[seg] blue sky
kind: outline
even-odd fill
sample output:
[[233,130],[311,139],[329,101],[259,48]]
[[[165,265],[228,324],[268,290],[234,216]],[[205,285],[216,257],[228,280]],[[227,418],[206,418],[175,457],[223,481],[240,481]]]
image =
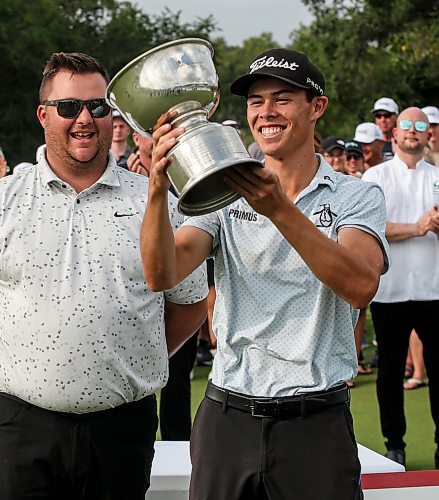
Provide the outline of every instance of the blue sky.
[[300,0],[218,0],[214,1],[202,0],[164,0],[160,2],[145,0],[132,0],[136,5],[147,13],[157,15],[163,11],[164,7],[168,7],[173,12],[182,11],[180,19],[184,22],[194,22],[198,17],[205,18],[212,14],[217,22],[218,27],[223,31],[216,32],[212,35],[224,37],[228,45],[240,45],[244,39],[254,36],[258,36],[264,32],[271,32],[275,41],[282,45],[287,44],[289,39],[288,34],[302,24],[309,25],[313,18]]

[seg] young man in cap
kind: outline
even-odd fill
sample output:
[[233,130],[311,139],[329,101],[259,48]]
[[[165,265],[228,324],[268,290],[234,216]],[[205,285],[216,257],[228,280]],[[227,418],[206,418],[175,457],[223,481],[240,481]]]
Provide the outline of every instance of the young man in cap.
[[335,172],[325,160],[314,152],[314,130],[328,103],[323,75],[304,53],[283,49],[271,49],[258,56],[249,66],[248,73],[233,82],[231,92],[246,98],[248,124],[265,157],[265,167],[236,168],[225,179],[243,198],[214,213],[188,219],[174,237],[168,222],[167,193],[169,182],[164,174],[168,161],[165,156],[183,130],[159,123],[155,132],[148,207],[142,230],[141,247],[147,281],[154,290],[163,289],[178,281],[209,256],[213,256],[217,296],[213,321],[219,349],[213,364],[213,377],[197,415],[191,439],[192,476],[190,490],[191,500],[221,500],[283,498],[299,498],[332,500],[361,498],[360,468],[349,406],[349,395],[345,382],[356,374],[357,362],[353,331],[359,308],[367,304],[374,294],[387,261],[384,228],[385,209],[383,195],[378,187]]
[[362,148],[364,159],[364,166],[366,170],[382,162],[383,158],[382,153],[385,140],[382,131],[376,124],[369,122],[365,122],[357,125],[355,132],[354,141],[360,143]]
[[375,116],[375,122],[380,128],[383,134],[385,141],[382,154],[384,161],[390,160],[394,154],[392,143],[392,133],[395,126],[399,110],[397,103],[393,99],[386,97],[382,97],[375,102],[371,111]]
[[381,186],[385,195],[387,210],[386,236],[390,244],[392,267],[389,272],[381,281],[378,291],[371,304],[371,311],[378,344],[378,366],[377,387],[382,433],[386,439],[387,457],[405,465],[405,446],[404,437],[406,429],[404,409],[403,380],[410,333],[415,329],[424,346],[424,357],[429,383],[430,408],[435,425],[435,441],[436,445],[435,466],[439,468],[439,341],[437,330],[439,320],[439,215],[438,211],[439,193],[439,169],[427,163],[423,158],[428,136],[428,118],[419,108],[411,107],[400,112],[393,134],[396,146],[395,158],[366,171],[362,179]]
[[324,152],[323,155],[326,161],[331,165],[334,170],[338,172],[345,173],[345,164],[346,160],[345,147],[345,143],[343,139],[334,136],[330,136],[323,140],[321,145]]

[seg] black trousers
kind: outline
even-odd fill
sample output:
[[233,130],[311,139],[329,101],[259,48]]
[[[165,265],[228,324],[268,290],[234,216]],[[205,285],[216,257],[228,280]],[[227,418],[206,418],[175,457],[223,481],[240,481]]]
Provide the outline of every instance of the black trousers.
[[157,426],[157,412],[155,396],[149,396],[137,402],[122,405],[113,409],[81,415],[73,415],[45,410],[0,394],[0,500],[144,500],[146,491],[150,483],[150,474],[154,450],[154,443]]
[[160,426],[161,436],[163,440],[174,441],[189,441],[190,439],[192,425],[191,414],[191,385],[190,374],[194,366],[197,352],[198,332],[189,338],[185,343],[169,360],[169,376],[167,384],[161,391],[160,402]]
[[387,449],[404,449],[405,444],[403,439],[406,431],[406,423],[404,409],[404,397],[403,380],[410,333],[414,328],[423,344],[424,360],[429,381],[429,391],[431,412],[435,425],[435,442],[439,445],[439,301],[409,301],[400,303],[384,303],[372,302],[370,308],[378,346],[378,360],[377,393],[379,405],[382,434],[387,439],[386,444]]
[[304,417],[280,418],[260,418],[230,407],[226,407],[205,397],[197,413],[192,433],[191,444],[192,473],[190,487],[190,500],[300,500],[359,500],[363,498],[360,482],[360,466],[349,405],[345,403]]

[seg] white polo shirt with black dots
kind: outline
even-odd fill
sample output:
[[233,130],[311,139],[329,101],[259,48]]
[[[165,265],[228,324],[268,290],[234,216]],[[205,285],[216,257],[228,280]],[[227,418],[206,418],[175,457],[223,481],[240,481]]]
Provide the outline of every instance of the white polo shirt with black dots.
[[[140,228],[147,198],[147,178],[119,168],[111,155],[107,169],[94,185],[78,194],[54,174],[43,157],[37,165],[0,181],[0,391],[16,396],[35,405],[51,410],[80,413],[106,409],[143,398],[165,385],[167,378],[167,352],[164,331],[164,299],[180,304],[196,303],[207,296],[207,287],[204,271],[201,267],[175,288],[164,293],[149,291],[143,277],[139,245]],[[171,225],[176,228],[183,219],[176,209],[175,200],[170,200]]]
[[[214,360],[213,383],[226,389],[254,396],[279,397],[328,389],[350,379],[356,374],[357,362],[353,332],[359,313],[317,279],[298,254],[269,219],[255,212],[243,198],[215,213],[189,219],[183,224],[201,228],[212,235],[216,290],[217,290],[213,323],[218,340],[218,351]],[[320,166],[313,180],[297,197],[295,204],[327,237],[337,241],[337,232],[344,227],[358,228],[375,236],[381,244],[387,269],[388,261],[388,247],[385,237],[385,207],[383,193],[379,187],[333,171],[329,164],[319,155]]]

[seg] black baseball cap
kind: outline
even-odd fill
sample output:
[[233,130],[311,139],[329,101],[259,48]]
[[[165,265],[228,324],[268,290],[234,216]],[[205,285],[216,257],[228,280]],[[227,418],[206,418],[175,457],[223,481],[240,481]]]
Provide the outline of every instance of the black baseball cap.
[[321,145],[323,150],[328,153],[337,148],[342,149],[344,152],[345,148],[345,144],[344,140],[338,137],[334,136],[329,136],[323,140]]
[[363,155],[363,152],[362,147],[360,143],[354,140],[350,140],[345,142],[346,151],[349,152],[355,152],[361,155]]
[[238,78],[231,84],[230,89],[231,93],[242,96],[247,97],[249,87],[253,82],[262,77],[267,77],[276,78],[301,88],[308,89],[314,92],[317,96],[324,95],[325,89],[325,81],[321,72],[308,58],[304,53],[292,50],[281,48],[267,50],[256,57],[249,66],[247,74]]

